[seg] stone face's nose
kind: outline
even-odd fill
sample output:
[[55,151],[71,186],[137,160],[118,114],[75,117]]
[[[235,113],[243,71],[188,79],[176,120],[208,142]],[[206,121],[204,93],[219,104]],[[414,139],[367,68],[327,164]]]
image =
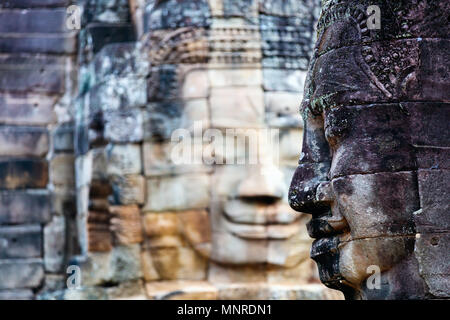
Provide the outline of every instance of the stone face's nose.
[[248,175],[240,184],[238,188],[237,195],[241,199],[249,201],[272,203],[283,198],[287,187],[284,182],[283,175],[279,169],[273,166],[257,166],[250,169]]
[[331,158],[330,148],[325,137],[323,116],[317,115],[313,115],[310,110],[308,102],[304,100],[302,108],[304,109],[303,115],[305,124],[302,151],[299,164],[294,174],[289,191],[288,198],[289,204],[294,210],[306,213],[315,214],[320,214],[329,209],[329,203],[316,195],[318,186],[328,181],[328,173],[330,168]]
[[327,175],[329,170],[329,163],[305,163],[298,166],[294,174],[289,191],[288,199],[290,205],[294,210],[306,213],[315,214],[319,214],[329,209],[329,206],[325,200],[318,196],[317,192],[319,185],[323,184],[327,179]]

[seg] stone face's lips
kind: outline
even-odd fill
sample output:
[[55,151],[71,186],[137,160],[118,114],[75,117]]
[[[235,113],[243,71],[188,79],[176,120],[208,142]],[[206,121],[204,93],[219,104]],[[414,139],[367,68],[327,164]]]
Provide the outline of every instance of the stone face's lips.
[[318,239],[313,242],[310,255],[313,260],[321,260],[322,257],[326,255],[330,255],[337,254],[338,250],[338,247],[339,239],[336,235],[332,237]]
[[287,204],[281,203],[272,204],[268,205],[247,203],[237,199],[226,202],[223,210],[226,217],[229,221],[239,224],[263,225],[274,224],[289,224],[293,223],[301,218],[301,214],[292,210]]
[[295,235],[300,233],[301,225],[298,223],[294,223],[287,225],[261,225],[241,224],[237,223],[227,222],[227,230],[231,233],[242,239],[259,240],[282,240],[290,238]]
[[343,219],[338,221],[336,220],[332,220],[332,217],[322,217],[318,218],[314,216],[307,224],[307,230],[310,237],[316,239],[328,237],[340,234],[345,230],[348,229],[348,223]]
[[288,205],[281,203],[268,205],[247,203],[238,199],[234,199],[227,202],[224,207],[222,223],[228,232],[242,239],[257,240],[280,240],[287,239],[297,234],[301,233],[300,215],[290,209]]

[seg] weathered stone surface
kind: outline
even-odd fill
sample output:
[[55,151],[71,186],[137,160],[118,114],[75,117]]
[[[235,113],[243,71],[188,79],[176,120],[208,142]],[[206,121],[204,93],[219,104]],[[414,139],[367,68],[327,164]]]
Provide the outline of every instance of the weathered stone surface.
[[205,144],[198,143],[196,142],[202,138],[193,138],[192,141],[175,140],[176,135],[174,135],[171,142],[148,142],[144,143],[143,148],[144,172],[147,177],[162,176],[173,174],[179,174],[199,172],[208,172],[212,169],[205,164],[204,150],[207,148]]
[[419,170],[417,176],[421,210],[414,213],[414,220],[417,232],[422,233],[448,232],[450,229],[450,219],[448,218],[449,206],[450,201],[449,196],[446,192],[449,182],[450,174],[450,170],[443,170],[436,169],[432,170]]
[[181,3],[173,0],[170,0],[163,3],[154,2],[150,2],[146,7],[144,19],[145,23],[144,27],[144,31],[161,29],[191,27],[207,27],[210,23],[210,14],[208,2],[206,0],[194,1],[185,1]]
[[0,33],[58,33],[66,31],[66,18],[67,16],[65,8],[42,9],[21,10],[0,10]]
[[[415,233],[415,227],[413,219],[413,212],[419,209],[420,205],[417,196],[418,192],[416,183],[414,173],[410,172],[397,172],[395,173],[382,173],[346,176],[341,178],[333,179],[332,183],[335,196],[339,206],[341,208],[340,212],[348,222],[351,234],[353,238],[360,238],[382,236],[406,235]],[[383,197],[382,203],[378,200]],[[361,214],[366,211],[369,214]]]
[[145,214],[143,221],[145,233],[150,239],[148,244],[149,248],[162,248],[182,246],[189,246],[194,247],[203,244],[208,244],[211,240],[211,234],[209,217],[207,211],[203,210],[187,210],[189,211],[172,212],[150,213]]
[[48,192],[43,190],[41,191],[0,191],[0,224],[11,224],[34,223],[44,223],[50,220],[50,196]]
[[303,128],[303,121],[300,115],[298,115],[298,110],[301,102],[302,94],[298,93],[278,92],[266,92],[264,96],[265,102],[266,118],[266,122],[269,126],[274,127],[284,127]]
[[104,116],[105,125],[104,132],[104,136],[108,141],[115,142],[123,143],[128,142],[138,142],[142,141],[143,137],[143,117],[141,111],[138,109],[130,109],[132,110],[116,111],[111,111],[107,112]]
[[282,91],[295,92],[302,93],[305,81],[306,75],[306,71],[294,70],[289,70],[275,69],[263,68],[263,77],[264,89],[267,91]]
[[337,291],[325,288],[322,286],[317,284],[303,285],[283,284],[239,283],[234,284],[222,284],[216,285],[218,292],[218,299],[221,300],[343,300],[343,297],[341,293]]
[[48,182],[48,163],[44,160],[0,160],[0,188],[12,189],[27,188],[45,188]]
[[[75,163],[76,187],[79,188],[90,184],[93,177],[96,179],[100,180],[104,178],[104,174],[98,173],[98,170],[94,170],[94,168],[97,168],[96,164],[102,167],[104,173],[105,169],[106,171],[104,159],[104,149],[100,148],[98,149],[94,149],[84,155],[81,155],[75,158]],[[94,159],[96,160],[94,164]]]
[[145,288],[143,283],[141,279],[133,281],[129,281],[121,283],[117,286],[108,288],[105,290],[109,300],[146,300]]
[[42,95],[24,94],[13,93],[9,94],[2,93],[0,96],[0,123],[19,125],[44,125],[52,123],[56,120],[56,115],[53,111],[53,106],[56,102],[54,97]]
[[117,283],[135,280],[141,277],[140,250],[140,246],[137,244],[134,245],[114,247],[110,252],[100,253],[92,253],[89,258],[89,260],[82,265],[82,283],[87,286],[94,285],[100,285],[106,283]]
[[10,289],[33,288],[37,287],[44,280],[44,271],[42,259],[8,259],[6,260],[0,260],[0,289]]
[[24,289],[22,290],[18,289],[20,290],[0,290],[0,300],[32,300],[34,296],[32,290],[28,290]]
[[[406,109],[406,111],[409,115],[409,129],[408,131],[411,137],[411,143],[416,147],[439,147],[446,148],[450,147],[450,137],[441,134],[447,130],[447,125],[450,120],[450,103],[435,103],[431,102],[417,103],[410,102],[412,103],[401,103],[402,107]],[[442,162],[441,166],[445,164]]]
[[[429,299],[448,296],[448,264],[442,261],[446,249],[448,224],[442,212],[447,211],[446,181],[448,138],[442,135],[448,125],[448,85],[447,58],[442,52],[448,45],[447,27],[436,27],[448,13],[450,7],[442,2],[424,1],[419,7],[415,1],[390,2],[380,0],[381,28],[369,27],[370,1],[343,1],[322,1],[322,12],[318,26],[318,40],[306,81],[305,95],[301,108],[305,122],[302,154],[290,188],[289,201],[295,210],[312,214],[312,219],[307,226],[309,234],[316,239],[312,245],[311,256],[318,264],[321,281],[330,287],[341,290],[348,299]],[[378,266],[381,271],[381,290],[370,290],[367,280],[369,266]]]
[[146,84],[145,79],[132,76],[126,77],[111,77],[106,81],[95,85],[89,92],[89,108],[92,115],[102,111],[106,113],[115,110],[144,106],[147,98],[146,93]]
[[[441,52],[436,51],[436,55],[429,54],[436,46],[447,47],[447,40],[435,40],[441,44],[436,44],[434,40],[425,40],[421,41],[415,40],[400,40],[384,42],[376,42],[370,47],[370,51],[363,51],[357,46],[346,47],[334,50],[318,58],[314,66],[314,75],[312,79],[316,85],[312,88],[312,94],[310,102],[313,108],[319,110],[324,107],[334,105],[345,105],[348,100],[352,104],[381,103],[405,100],[428,101],[449,101],[446,76],[441,76],[441,71],[431,67],[433,59],[446,61]],[[440,88],[437,91],[430,88]],[[338,71],[334,66],[339,66]],[[355,88],[354,84],[359,84]],[[376,61],[374,57],[378,57]]]
[[146,284],[146,292],[149,299],[158,300],[217,300],[217,289],[208,282],[200,281],[164,281],[162,282],[151,282]]
[[419,11],[414,1],[406,1],[395,5],[386,0],[379,1],[377,4],[380,8],[381,16],[381,24],[380,29],[370,30],[367,25],[368,18],[367,8],[374,3],[367,0],[362,1],[346,1],[342,3],[330,3],[327,7],[318,23],[319,40],[318,47],[320,53],[329,51],[336,48],[357,44],[368,43],[381,40],[388,40],[402,38],[448,38],[449,30],[449,26],[441,19],[444,19],[442,12],[448,11],[448,4],[444,2],[437,2],[429,0],[423,2]]
[[379,172],[402,171],[414,169],[414,152],[410,143],[408,126],[409,117],[398,104],[381,105],[359,106],[332,108],[326,112],[325,120],[326,136],[334,153],[330,173],[331,177],[353,174]]
[[83,227],[87,228],[87,234],[88,250],[91,252],[107,252],[111,251],[112,247],[112,236],[110,228],[110,221],[111,217],[109,211],[94,211],[90,210],[88,214],[87,221],[87,225]]
[[33,258],[41,256],[42,238],[42,231],[40,225],[28,225],[24,226],[16,226],[0,227],[0,246],[2,249],[0,252],[0,259]]
[[109,175],[137,174],[141,173],[142,166],[141,163],[141,154],[140,145],[135,145],[129,144],[127,145],[109,145],[106,151],[107,155],[107,171]]
[[209,103],[210,101],[211,109],[211,126],[217,128],[257,128],[262,126],[264,119],[264,100],[262,88],[236,88],[228,87],[226,88],[212,88]]
[[30,34],[26,34],[0,35],[0,51],[7,53],[37,53],[60,54],[72,54],[76,52],[76,43],[77,45],[75,34],[58,34],[47,34],[43,35],[37,34]]
[[74,152],[74,127],[73,123],[64,123],[56,128],[56,129],[53,133],[53,147],[56,152]]
[[0,6],[2,8],[22,8],[43,7],[49,7],[56,6],[58,7],[65,6],[70,3],[70,0],[5,0]]
[[126,245],[143,242],[141,220],[139,207],[135,206],[111,206],[109,209],[112,217],[110,221],[111,226],[110,226],[115,244],[121,244]]
[[90,49],[94,54],[98,52],[106,45],[110,43],[117,43],[135,41],[135,35],[132,26],[129,24],[116,24],[92,23],[87,26],[80,34],[80,45],[88,44]]
[[446,257],[449,250],[450,237],[448,233],[428,233],[426,234],[420,234],[420,238],[416,240],[415,249],[415,255],[419,262],[419,271],[427,284],[429,292],[433,295],[440,298],[448,298],[450,295],[450,263]]
[[55,216],[49,224],[44,227],[44,260],[45,270],[51,272],[59,272],[63,266],[65,256],[66,244],[66,231],[65,233],[66,221],[63,216]]
[[87,23],[94,22],[103,22],[112,24],[123,23],[129,22],[129,8],[127,0],[101,0],[99,1],[89,1],[85,3],[84,13],[84,17]]
[[13,156],[11,157],[29,156],[44,157],[49,149],[49,138],[47,130],[42,128],[7,126],[0,126],[0,156]]
[[147,107],[144,123],[144,136],[146,140],[154,140],[158,141],[171,139],[176,130],[181,128],[192,131],[195,126],[200,124],[202,128],[208,128],[210,123],[209,118],[208,101],[205,99],[196,99],[184,102],[177,101],[150,103]]
[[122,205],[139,204],[144,204],[145,200],[145,178],[140,175],[126,175],[122,176],[115,176],[111,179],[112,195],[112,199],[114,204]]
[[[157,178],[158,177],[147,179],[147,200],[143,211],[164,211],[175,210],[198,209],[202,209],[208,207],[209,197],[209,186],[210,188],[209,176],[205,174],[187,174],[171,177],[170,176]],[[195,185],[195,189],[191,187]]]
[[160,280],[202,280],[206,279],[207,265],[207,259],[203,257],[191,247],[185,247],[177,246],[179,247],[159,248],[151,249],[150,252],[152,262]]
[[262,85],[262,73],[260,69],[245,69],[212,69],[208,70],[208,76],[209,82],[211,87],[221,87],[244,86],[255,86]]
[[183,85],[181,88],[181,98],[186,100],[190,99],[194,99],[207,98],[209,89],[208,75],[207,71],[203,70],[197,70],[193,69],[195,70],[185,72],[184,77]]
[[51,181],[53,185],[60,187],[64,187],[73,188],[75,185],[75,172],[74,163],[75,157],[71,154],[56,154],[50,162],[50,169],[49,167],[51,177]]
[[134,42],[126,42],[122,43],[112,43],[104,46],[100,52],[96,54],[92,63],[95,81],[96,84],[115,76],[124,77],[132,74],[136,76],[140,76],[145,77],[148,73],[149,62],[145,59],[139,45]]
[[0,70],[3,70],[0,74],[0,89],[11,91],[34,92],[57,93],[63,93],[65,89],[66,66],[69,61],[68,58],[46,55],[35,56],[22,54],[18,55],[3,55],[0,56]]

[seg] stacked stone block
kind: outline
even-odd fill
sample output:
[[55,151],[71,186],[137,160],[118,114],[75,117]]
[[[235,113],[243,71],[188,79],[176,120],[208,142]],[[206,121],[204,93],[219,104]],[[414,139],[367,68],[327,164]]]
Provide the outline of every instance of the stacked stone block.
[[74,76],[74,55],[76,51],[76,33],[66,29],[66,8],[71,1],[57,0],[44,0],[34,1],[23,0],[19,1],[2,1],[0,7],[0,197],[0,298],[32,299],[37,292],[60,288],[64,284],[63,268],[69,248],[66,230],[66,218],[74,215],[74,193],[73,129],[70,105],[71,97],[76,80]]
[[141,295],[141,282],[140,244],[142,241],[142,232],[140,208],[144,201],[144,180],[142,176],[141,148],[143,136],[142,108],[146,103],[146,61],[140,57],[139,47],[135,40],[135,32],[130,22],[130,13],[127,1],[86,1],[83,5],[83,20],[80,35],[79,63],[80,77],[79,93],[77,98],[76,133],[75,143],[76,147],[77,209],[78,242],[82,251],[70,262],[81,267],[81,283],[83,288],[79,290],[67,290],[62,297],[68,299],[89,299],[114,298]]

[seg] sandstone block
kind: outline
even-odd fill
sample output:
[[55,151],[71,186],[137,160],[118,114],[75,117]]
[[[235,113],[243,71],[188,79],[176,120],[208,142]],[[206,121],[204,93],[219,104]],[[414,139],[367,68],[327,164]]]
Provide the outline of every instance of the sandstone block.
[[65,187],[70,189],[75,186],[75,172],[74,163],[75,157],[71,154],[56,154],[50,162],[50,167],[51,181],[55,186],[60,187]]
[[229,87],[227,88],[213,88],[211,91],[210,101],[211,111],[211,126],[215,128],[257,128],[263,126],[264,116],[264,100],[262,88],[233,88]]
[[12,189],[25,188],[46,188],[48,181],[48,163],[44,160],[25,160],[22,159],[18,160],[0,160],[0,188]]
[[133,145],[129,144],[127,145],[109,145],[106,151],[107,153],[107,162],[108,160],[107,173],[110,175],[139,174],[140,174],[142,169],[141,160],[141,150],[139,145]]
[[113,203],[119,205],[142,204],[145,202],[145,177],[138,175],[126,175],[122,176],[115,176],[111,178],[111,182]]
[[302,93],[276,92],[266,92],[264,96],[265,98],[266,118],[266,122],[269,126],[274,127],[286,127],[303,128],[303,121],[301,117],[298,112],[302,98]]
[[110,206],[110,212],[112,216],[110,222],[111,226],[110,226],[112,233],[114,242],[117,244],[129,245],[130,244],[139,243],[143,241],[143,240],[140,211],[138,206],[132,205],[130,206]]
[[[177,210],[198,209],[207,208],[209,201],[209,190],[210,186],[209,177],[207,174],[188,174],[171,177],[167,176],[168,177],[152,178],[147,180],[147,199],[144,211],[164,211]],[[195,185],[195,189],[191,187]]]
[[63,93],[65,89],[64,87],[65,83],[67,58],[55,56],[45,55],[34,56],[22,54],[19,55],[16,54],[12,55],[0,55],[0,64],[3,70],[0,74],[0,89],[10,91],[33,92],[58,93]]
[[19,289],[17,290],[0,290],[0,300],[32,300],[34,296],[32,290],[23,289]]
[[0,258],[3,259],[30,258],[41,257],[42,236],[41,233],[42,231],[40,225],[27,225],[25,226],[16,226],[0,227]]
[[65,218],[62,216],[55,216],[51,223],[47,224],[44,228],[44,260],[45,270],[51,272],[57,272],[61,271],[63,264],[65,256],[66,245]]
[[53,147],[56,152],[73,152],[74,148],[74,124],[69,122],[70,123],[65,123],[57,127],[53,134]]
[[51,9],[41,8],[36,9],[22,10],[14,10],[4,9],[0,10],[0,33],[60,33],[66,31],[66,18],[67,16],[65,8],[53,8]]
[[38,287],[44,278],[44,271],[42,259],[7,259],[5,260],[0,260],[0,289],[10,289],[33,288]]
[[115,247],[109,252],[100,252],[91,254],[88,261],[81,265],[83,280],[82,278],[82,283],[87,286],[94,285],[100,285],[103,283],[117,283],[135,280],[141,277],[140,251],[140,247],[137,243],[133,245]]
[[299,93],[303,93],[306,75],[306,71],[294,70],[271,69],[265,68],[263,71],[263,86],[266,91],[283,91]]
[[143,137],[143,117],[141,111],[138,109],[130,109],[132,110],[115,111],[111,111],[107,112],[104,116],[105,125],[104,132],[104,136],[108,141],[115,142],[123,143],[130,142],[138,142],[142,141]]
[[175,130],[182,128],[192,131],[196,124],[201,124],[202,128],[208,128],[210,124],[209,119],[208,103],[206,99],[193,99],[195,100],[183,101],[157,102],[148,104],[144,122],[144,134],[146,140],[170,140]]
[[208,282],[200,281],[165,281],[163,282],[151,282],[146,284],[147,295],[150,299],[157,300],[213,300],[217,299],[217,289]]
[[70,33],[38,34],[28,33],[30,34],[11,35],[13,36],[5,35],[0,35],[0,51],[7,53],[40,53],[57,54],[61,55],[66,54],[73,54],[76,52],[77,44],[75,33]]
[[56,102],[56,97],[41,95],[12,93],[8,94],[2,93],[4,94],[0,94],[0,122],[2,123],[16,125],[44,125],[52,123],[56,121],[56,115],[53,110],[53,106]]
[[15,224],[38,223],[44,223],[50,220],[51,215],[50,206],[50,194],[44,190],[42,191],[0,191],[0,224]]
[[17,127],[12,126],[0,126],[0,156],[9,156],[13,157],[28,156],[44,157],[48,151],[49,147],[49,138],[47,130],[43,128]]
[[172,247],[170,248],[159,248],[151,249],[150,253],[153,264],[158,275],[161,280],[201,280],[206,279],[207,264],[207,260],[196,252],[192,247]]
[[260,69],[209,69],[208,72],[208,76],[209,82],[211,87],[221,87],[244,86],[258,86],[262,85],[262,73]]

